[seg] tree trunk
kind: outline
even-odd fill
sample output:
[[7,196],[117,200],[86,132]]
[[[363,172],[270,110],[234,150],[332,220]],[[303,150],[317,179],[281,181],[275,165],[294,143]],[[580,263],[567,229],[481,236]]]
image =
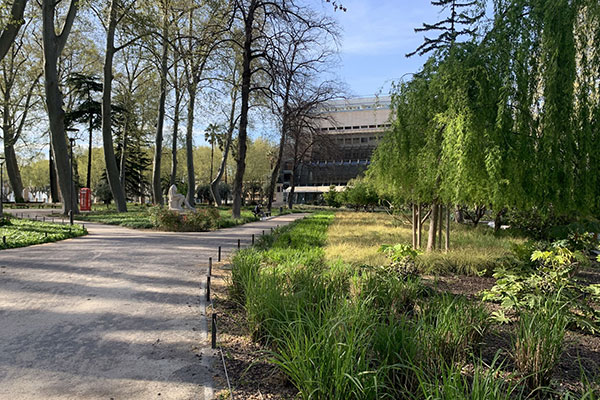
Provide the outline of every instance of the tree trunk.
[[459,205],[456,205],[455,208],[455,221],[460,224],[464,223],[464,217],[462,209]]
[[174,88],[175,90],[175,104],[173,122],[172,150],[171,148],[172,155],[172,160],[170,180],[170,185],[176,184],[177,168],[178,163],[177,156],[178,130],[179,128],[181,97],[179,86],[177,83]]
[[436,242],[437,227],[438,217],[438,205],[436,201],[434,201],[431,206],[432,208],[431,210],[430,221],[428,239],[426,251],[429,252],[435,250]]
[[295,193],[295,177],[296,173],[295,172],[295,168],[294,168],[291,175],[290,180],[290,191],[288,197],[288,209],[292,210],[294,202],[293,198]]
[[126,192],[126,177],[127,171],[126,172],[127,149],[127,145],[128,145],[127,141],[128,137],[127,132],[128,125],[127,118],[125,116],[126,120],[123,132],[122,142],[121,149],[121,155],[119,173],[119,181],[125,197],[127,197]]
[[56,178],[56,172],[53,153],[51,144],[50,144],[48,153],[49,157],[49,173],[50,199],[49,199],[51,203],[55,203],[59,202],[60,197],[59,192],[57,185]]
[[246,165],[247,137],[248,115],[251,79],[252,75],[251,67],[254,20],[256,4],[256,0],[252,0],[250,4],[247,15],[244,22],[245,23],[244,30],[245,36],[243,49],[242,72],[241,105],[239,133],[238,136],[238,144],[236,172],[233,187],[233,203],[232,212],[233,218],[240,218],[243,192],[242,189]]
[[222,200],[218,191],[218,185],[224,174],[226,170],[228,156],[230,149],[232,141],[233,136],[233,132],[235,128],[235,117],[236,99],[237,95],[234,89],[232,97],[232,105],[230,113],[229,121],[229,125],[225,141],[221,162],[217,174],[211,183],[210,188],[213,199],[216,205],[220,206],[222,201]]
[[117,212],[127,212],[126,200],[120,180],[119,172],[115,155],[112,134],[112,112],[111,103],[113,72],[113,59],[115,51],[114,42],[114,38],[116,27],[118,21],[117,16],[118,0],[111,0],[110,11],[106,41],[106,50],[104,66],[102,105],[102,127],[103,145],[106,169],[108,182],[116,205]]
[[411,222],[412,220],[412,227],[411,225],[412,231],[412,246],[415,250],[417,247],[417,232],[416,234],[417,228],[417,215],[416,204],[413,203],[411,209],[412,207],[412,217]]
[[442,235],[443,229],[443,214],[444,208],[442,204],[441,203],[438,207],[439,218],[438,219],[438,249],[442,250],[442,245],[443,239]]
[[506,213],[507,209],[505,208],[503,208],[496,214],[494,222],[494,231],[497,233],[500,229],[502,222],[502,218],[505,213]]
[[422,207],[421,203],[418,203],[417,208],[417,248],[421,248],[422,246],[422,219],[421,215],[422,211]]
[[[64,112],[62,108],[63,100],[59,85],[57,61],[65,45],[77,11],[79,2],[72,0],[60,34],[56,35],[55,20],[55,8],[57,4],[54,0],[43,0],[42,7],[42,14],[43,24],[42,28],[46,101],[51,135],[51,144],[56,168],[57,178],[63,200],[62,212],[66,215],[71,211],[79,214],[73,182],[70,178],[70,158],[66,141],[66,135],[64,123]],[[71,201],[66,201],[70,192],[72,194]]]
[[168,59],[168,24],[166,10],[165,11],[162,36],[163,35],[160,77],[160,91],[158,115],[157,126],[155,138],[155,151],[153,160],[152,187],[154,200],[154,204],[164,205],[164,201],[161,183],[161,162],[162,154],[163,132],[163,128],[165,113],[165,106],[167,87]]
[[10,184],[14,194],[15,202],[22,203],[24,200],[22,195],[23,189],[22,181],[18,166],[14,145],[15,141],[13,127],[11,123],[10,108],[10,88],[7,87],[5,92],[2,129],[3,133],[4,155],[6,164],[6,168]]
[[93,116],[90,112],[89,125],[89,135],[88,156],[87,167],[86,182],[86,186],[87,188],[91,188],[91,177],[92,159],[93,137]]
[[6,165],[6,170],[8,175],[9,181],[14,193],[15,198],[15,202],[20,203],[24,201],[22,194],[23,190],[23,186],[21,177],[20,172],[18,166],[16,154],[13,145],[8,142],[5,136],[4,145],[4,153]]
[[445,245],[445,249],[446,253],[449,250],[450,244],[450,205],[448,205],[446,211],[446,230]]
[[27,0],[14,0],[11,10],[10,17],[9,17],[11,22],[5,27],[0,36],[0,62],[2,60],[9,50],[17,35],[20,28],[24,22],[23,20],[24,12]]
[[188,103],[187,124],[186,135],[186,149],[187,171],[187,182],[188,184],[187,199],[190,205],[195,205],[195,176],[193,156],[193,134],[194,114],[196,94],[196,82],[192,82],[188,87],[188,92],[189,96]]

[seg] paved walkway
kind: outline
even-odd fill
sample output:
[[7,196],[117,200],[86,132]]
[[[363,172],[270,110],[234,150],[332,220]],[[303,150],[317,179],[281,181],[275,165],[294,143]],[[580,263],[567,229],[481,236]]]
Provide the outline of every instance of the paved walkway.
[[60,242],[0,251],[0,399],[196,399],[212,399],[212,384],[209,355],[203,355],[201,350],[207,342],[204,296],[206,269],[209,256],[216,259],[218,245],[223,247],[223,258],[237,247],[238,238],[242,239],[242,247],[250,244],[252,234],[259,235],[265,230],[303,218],[302,214],[292,214],[228,229],[203,233],[164,233],[85,223],[90,235]]

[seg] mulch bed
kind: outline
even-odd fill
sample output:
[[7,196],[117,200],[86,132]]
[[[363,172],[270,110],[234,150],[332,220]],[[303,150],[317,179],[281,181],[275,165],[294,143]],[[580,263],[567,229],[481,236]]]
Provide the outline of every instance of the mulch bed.
[[[297,392],[294,388],[278,369],[267,362],[268,349],[252,340],[248,331],[243,308],[229,300],[227,289],[229,274],[228,265],[222,264],[213,267],[214,276],[212,285],[213,301],[219,320],[219,343],[223,351],[235,399],[261,400],[266,399],[294,399]],[[570,331],[566,335],[563,354],[554,373],[555,389],[579,390],[582,370],[592,376],[600,371],[600,336]],[[473,300],[478,300],[477,294],[482,290],[491,288],[494,284],[494,278],[488,277],[448,276],[424,276],[424,280],[427,285],[437,290],[464,295]],[[512,365],[510,349],[513,338],[512,327],[508,325],[496,325],[483,339],[479,348],[483,361],[489,364],[498,356],[497,362],[501,362],[510,370]],[[221,390],[218,394],[219,399],[230,399],[221,362],[214,369],[221,371],[214,379]],[[600,282],[600,270],[583,270],[580,277],[590,282]],[[491,311],[499,309],[497,305],[486,303]]]

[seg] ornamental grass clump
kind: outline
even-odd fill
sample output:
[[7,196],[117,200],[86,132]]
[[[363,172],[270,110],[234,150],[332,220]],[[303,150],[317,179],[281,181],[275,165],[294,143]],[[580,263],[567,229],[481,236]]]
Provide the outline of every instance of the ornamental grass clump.
[[254,284],[257,278],[260,267],[262,256],[259,252],[251,248],[241,250],[236,253],[232,260],[230,294],[233,300],[242,305],[246,304],[246,294],[250,285]]
[[480,304],[471,303],[463,296],[448,294],[441,294],[419,304],[415,325],[415,329],[418,333],[422,348],[422,365],[433,371],[439,370],[445,366],[458,362],[465,362],[469,356],[473,354],[479,342],[489,327],[489,317],[484,307]]
[[549,386],[553,370],[557,364],[562,353],[564,337],[569,320],[567,316],[567,305],[562,299],[560,293],[550,297],[538,297],[536,306],[530,309],[523,310],[520,314],[516,329],[515,337],[513,345],[513,356],[516,368],[523,377],[525,385],[532,391],[541,390]]

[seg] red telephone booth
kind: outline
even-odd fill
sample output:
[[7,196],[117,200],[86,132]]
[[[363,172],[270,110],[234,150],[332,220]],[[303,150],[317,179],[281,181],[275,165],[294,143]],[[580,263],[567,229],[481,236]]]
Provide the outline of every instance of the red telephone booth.
[[81,188],[80,191],[80,211],[91,211],[91,189],[89,188]]

